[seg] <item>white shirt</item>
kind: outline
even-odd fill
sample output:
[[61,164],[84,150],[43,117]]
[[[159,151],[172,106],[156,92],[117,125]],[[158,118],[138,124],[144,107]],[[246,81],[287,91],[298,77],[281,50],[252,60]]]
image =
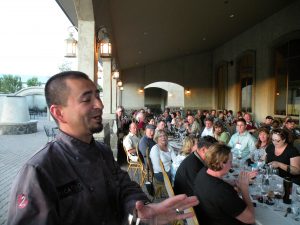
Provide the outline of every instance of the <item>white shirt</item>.
[[[136,149],[136,147],[138,144],[140,139],[134,134],[133,135],[130,131],[127,136],[123,139],[123,145],[126,151],[128,152],[128,150],[132,149]],[[134,162],[137,162],[138,160],[138,155],[136,154],[130,154],[128,155],[130,159],[131,160]]]
[[130,150],[131,149],[136,149],[136,145],[137,146],[139,142],[139,138],[134,134],[133,135],[130,131],[127,136],[123,139],[123,145],[126,151]]
[[161,160],[164,166],[166,172],[169,172],[171,168],[172,161],[175,161],[176,157],[176,155],[171,146],[167,145],[168,151],[165,151],[167,152],[160,150],[158,144],[157,144],[152,147],[150,152],[150,156],[152,163],[154,173],[157,173],[162,172],[160,165],[160,160]]
[[211,127],[212,128],[207,128],[205,127],[201,135],[201,137],[207,136],[211,136],[214,137],[213,132],[213,128]]

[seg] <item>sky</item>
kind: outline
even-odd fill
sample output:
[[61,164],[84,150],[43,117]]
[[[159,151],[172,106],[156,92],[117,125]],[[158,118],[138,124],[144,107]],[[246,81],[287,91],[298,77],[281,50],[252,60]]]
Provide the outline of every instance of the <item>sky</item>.
[[[0,0],[0,74],[9,74],[22,76],[30,78],[34,76],[38,77],[42,80],[59,72],[58,67],[68,60],[64,55],[65,48],[64,41],[68,36],[68,30],[75,30],[68,27],[73,26],[58,5],[55,0]],[[74,64],[76,58],[71,60]]]

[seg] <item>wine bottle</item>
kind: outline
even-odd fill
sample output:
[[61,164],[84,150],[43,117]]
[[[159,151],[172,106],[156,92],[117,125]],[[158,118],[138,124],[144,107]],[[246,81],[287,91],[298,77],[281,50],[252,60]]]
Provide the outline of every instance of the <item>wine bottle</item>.
[[291,204],[292,200],[291,198],[292,192],[292,186],[293,184],[290,177],[285,177],[283,180],[284,193],[283,198],[283,202],[286,204]]

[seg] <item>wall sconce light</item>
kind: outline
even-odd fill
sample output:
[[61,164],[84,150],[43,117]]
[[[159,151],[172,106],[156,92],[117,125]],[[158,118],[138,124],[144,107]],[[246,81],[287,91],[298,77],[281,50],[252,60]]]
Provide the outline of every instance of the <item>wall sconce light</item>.
[[276,92],[276,95],[279,96],[281,94],[278,92]]
[[122,85],[120,88],[120,91],[123,91],[124,89]]
[[144,89],[143,88],[139,88],[138,91],[139,93],[143,93],[144,91]]
[[191,90],[190,89],[186,89],[185,92],[186,95],[191,95]]
[[123,85],[123,84],[121,80],[120,79],[117,83],[117,86],[120,87]]
[[112,74],[112,78],[115,79],[119,79],[120,74],[118,70],[114,70]]
[[168,96],[171,97],[174,95],[171,93],[169,93]]
[[103,58],[110,58],[112,55],[112,45],[110,40],[109,37],[107,30],[105,27],[100,27],[97,32],[97,47],[100,51],[100,57]]
[[[75,30],[77,31],[77,28],[73,26],[70,26],[68,29],[69,35],[67,39],[65,39],[65,47],[66,45],[65,53],[65,57],[71,58],[75,58],[76,57],[77,47],[77,40],[73,37],[74,31]],[[75,29],[72,31],[71,28]]]

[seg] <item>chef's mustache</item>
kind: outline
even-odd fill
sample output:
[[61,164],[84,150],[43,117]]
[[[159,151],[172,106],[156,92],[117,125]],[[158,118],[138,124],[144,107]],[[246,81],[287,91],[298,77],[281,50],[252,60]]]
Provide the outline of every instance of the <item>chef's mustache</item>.
[[90,116],[93,117],[98,116],[102,116],[102,110],[100,109],[94,109],[90,112]]

